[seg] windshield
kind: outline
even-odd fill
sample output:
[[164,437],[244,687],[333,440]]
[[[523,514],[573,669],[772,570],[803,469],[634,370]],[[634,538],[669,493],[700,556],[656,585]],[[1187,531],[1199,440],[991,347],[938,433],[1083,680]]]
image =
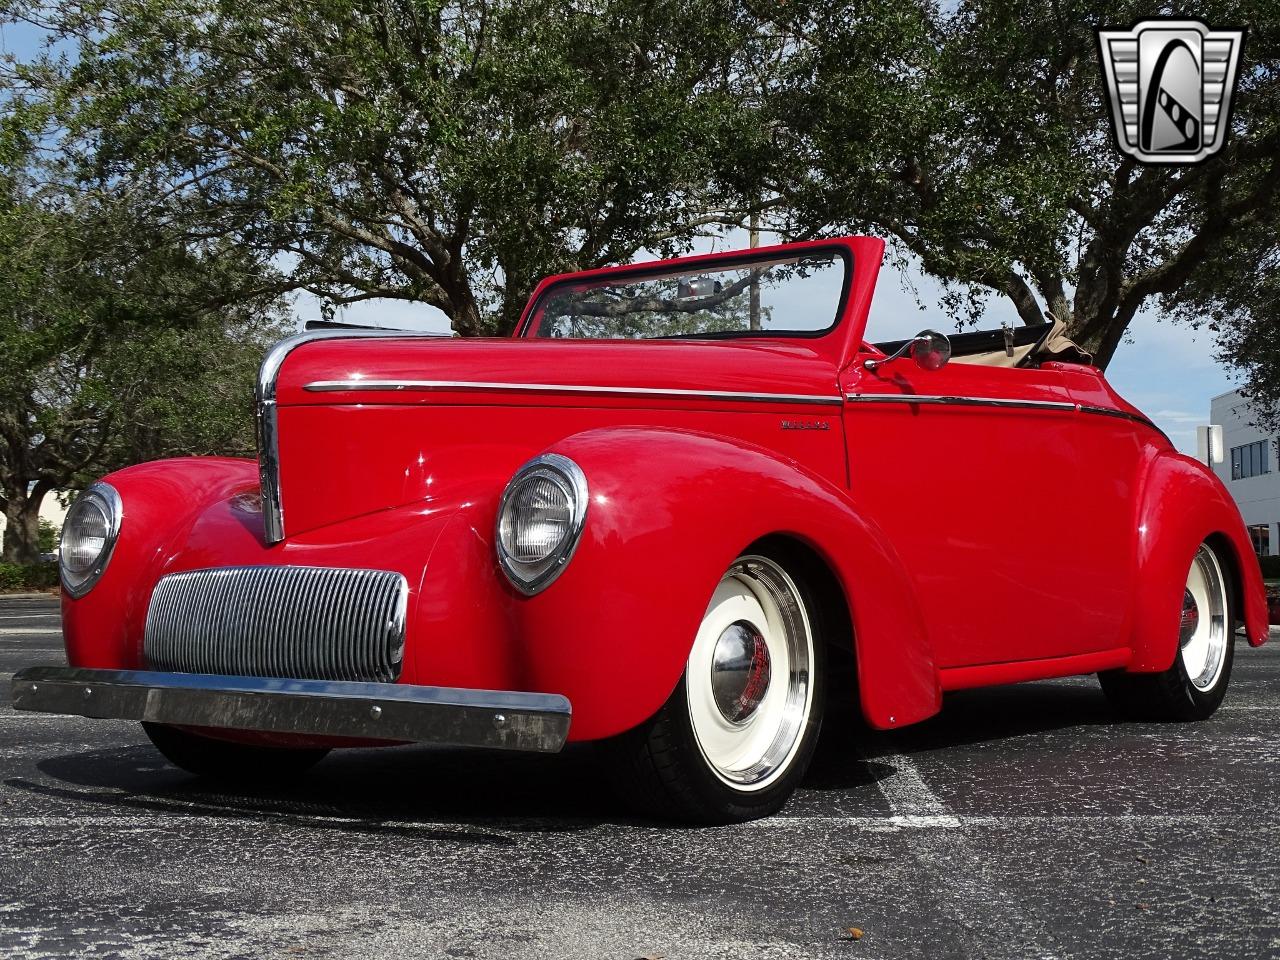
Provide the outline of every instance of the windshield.
[[830,330],[837,323],[846,285],[847,263],[840,251],[819,251],[805,255],[747,262],[698,270],[670,268],[660,273],[628,275],[580,282],[568,281],[549,288],[535,305],[530,336],[547,338],[603,339],[721,338],[760,336],[817,336]]

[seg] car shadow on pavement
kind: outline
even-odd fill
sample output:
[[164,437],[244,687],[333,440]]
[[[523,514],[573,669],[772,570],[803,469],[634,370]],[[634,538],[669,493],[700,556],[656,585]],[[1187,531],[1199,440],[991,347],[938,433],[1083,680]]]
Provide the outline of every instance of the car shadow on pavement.
[[149,744],[49,757],[37,763],[37,769],[58,786],[15,777],[6,781],[6,786],[32,793],[107,806],[119,810],[267,820],[320,826],[342,831],[410,834],[420,838],[441,833],[470,842],[510,843],[510,837],[467,830],[455,836],[448,826],[499,826],[505,831],[563,832],[586,829],[602,822],[627,822],[627,812],[599,776],[587,749],[571,749],[554,757],[409,746],[335,751],[309,772],[288,785],[231,785],[198,778],[170,766]]
[[1066,680],[1043,681],[950,692],[945,695],[942,712],[924,722],[888,734],[883,741],[897,752],[908,754],[1003,741],[1073,729],[1113,727],[1120,728],[1128,723],[1110,705],[1095,680],[1073,678]]
[[[193,777],[169,765],[148,743],[48,757],[36,768],[56,784],[21,778],[5,780],[7,787],[50,798],[101,805],[118,814],[123,811],[266,821],[344,831],[446,839],[477,844],[510,844],[512,832],[573,832],[608,823],[668,827],[673,825],[637,818],[611,790],[594,747],[573,746],[554,756],[412,746],[337,750],[297,781],[285,786],[232,786]],[[801,791],[862,793],[895,773],[893,768],[874,759],[885,752],[914,753],[1003,740],[1073,728],[1109,726],[1120,723],[1094,684],[1057,681],[948,693],[942,714],[925,722],[886,734],[871,734],[852,711],[831,717]]]
[[[265,821],[338,830],[501,844],[511,843],[511,832],[563,833],[590,829],[603,823],[677,828],[681,825],[639,817],[612,791],[593,747],[571,747],[556,757],[411,746],[335,751],[309,772],[288,785],[230,785],[194,777],[170,765],[148,744],[46,757],[36,768],[53,783],[18,777],[5,780],[5,787],[52,799],[110,807],[112,815],[148,813]],[[859,792],[894,774],[890,766],[861,760],[856,752],[821,750],[801,790]],[[505,832],[485,834],[485,826]]]

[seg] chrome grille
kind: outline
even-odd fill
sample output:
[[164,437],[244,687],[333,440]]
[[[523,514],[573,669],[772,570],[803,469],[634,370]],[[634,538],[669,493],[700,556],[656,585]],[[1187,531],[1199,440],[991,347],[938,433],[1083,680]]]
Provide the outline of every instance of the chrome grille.
[[388,571],[298,566],[252,566],[203,569],[162,577],[151,598],[145,630],[144,653],[149,668],[166,671],[303,679],[393,682],[399,677],[403,660],[407,587],[404,576]]

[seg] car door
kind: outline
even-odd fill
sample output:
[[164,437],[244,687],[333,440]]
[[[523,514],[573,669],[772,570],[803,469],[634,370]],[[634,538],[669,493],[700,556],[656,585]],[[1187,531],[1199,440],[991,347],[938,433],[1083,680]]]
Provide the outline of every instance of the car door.
[[905,357],[871,372],[858,357],[842,378],[851,493],[888,535],[913,578],[940,668],[1062,657],[1106,647],[1087,635],[1089,597],[1082,595],[1076,580],[1087,550],[1087,527],[1074,504],[1079,474],[1076,409],[1060,371],[986,366],[956,362],[929,372]]
[[1151,458],[1169,447],[1167,439],[1141,412],[1125,403],[1096,368],[1065,364],[1061,370],[1072,399],[1080,406],[1078,443],[1081,463],[1081,483],[1077,499],[1088,507],[1089,561],[1080,578],[1082,591],[1093,600],[1088,610],[1091,620],[1088,630],[1092,636],[1112,638],[1111,646],[1120,646],[1127,638],[1125,617],[1131,611],[1136,581],[1139,528],[1137,517],[1141,496],[1141,482]]

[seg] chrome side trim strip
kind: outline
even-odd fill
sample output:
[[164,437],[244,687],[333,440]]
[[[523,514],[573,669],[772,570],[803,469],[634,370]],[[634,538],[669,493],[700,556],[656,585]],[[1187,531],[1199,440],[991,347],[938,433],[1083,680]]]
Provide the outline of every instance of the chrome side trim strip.
[[384,683],[275,679],[236,676],[38,666],[19,671],[11,682],[14,709],[104,719],[124,719],[189,726],[243,730],[541,752],[559,752],[568,736],[572,708],[566,697],[546,693],[494,691]]
[[268,351],[260,367],[255,388],[257,410],[255,418],[259,457],[259,472],[265,535],[268,545],[284,540],[284,517],[279,475],[278,432],[278,415],[276,407],[276,388],[280,370],[289,354],[299,347],[314,341],[330,339],[397,338],[413,339],[438,337],[434,334],[400,331],[344,329],[306,332],[282,339]]
[[1075,411],[1079,410],[1079,405],[1072,402],[997,398],[905,394],[899,395],[876,395],[850,394],[845,398],[848,402],[867,403],[925,404],[938,405],[1041,409]]
[[872,395],[850,394],[845,397],[847,402],[860,403],[926,404],[936,405],[1061,410],[1122,419],[1148,427],[1167,439],[1167,435],[1150,419],[1130,412],[1071,402],[931,395]]
[[595,395],[709,399],[729,401],[773,403],[779,402],[824,405],[841,405],[844,401],[838,396],[803,394],[765,393],[667,388],[471,381],[398,380],[337,380],[311,382],[303,388],[310,392],[437,392],[445,391],[564,393]]
[[1121,419],[1146,426],[1160,434],[1172,445],[1172,442],[1164,431],[1152,421],[1144,416],[1124,411],[1088,405],[1079,405],[1082,413]]

